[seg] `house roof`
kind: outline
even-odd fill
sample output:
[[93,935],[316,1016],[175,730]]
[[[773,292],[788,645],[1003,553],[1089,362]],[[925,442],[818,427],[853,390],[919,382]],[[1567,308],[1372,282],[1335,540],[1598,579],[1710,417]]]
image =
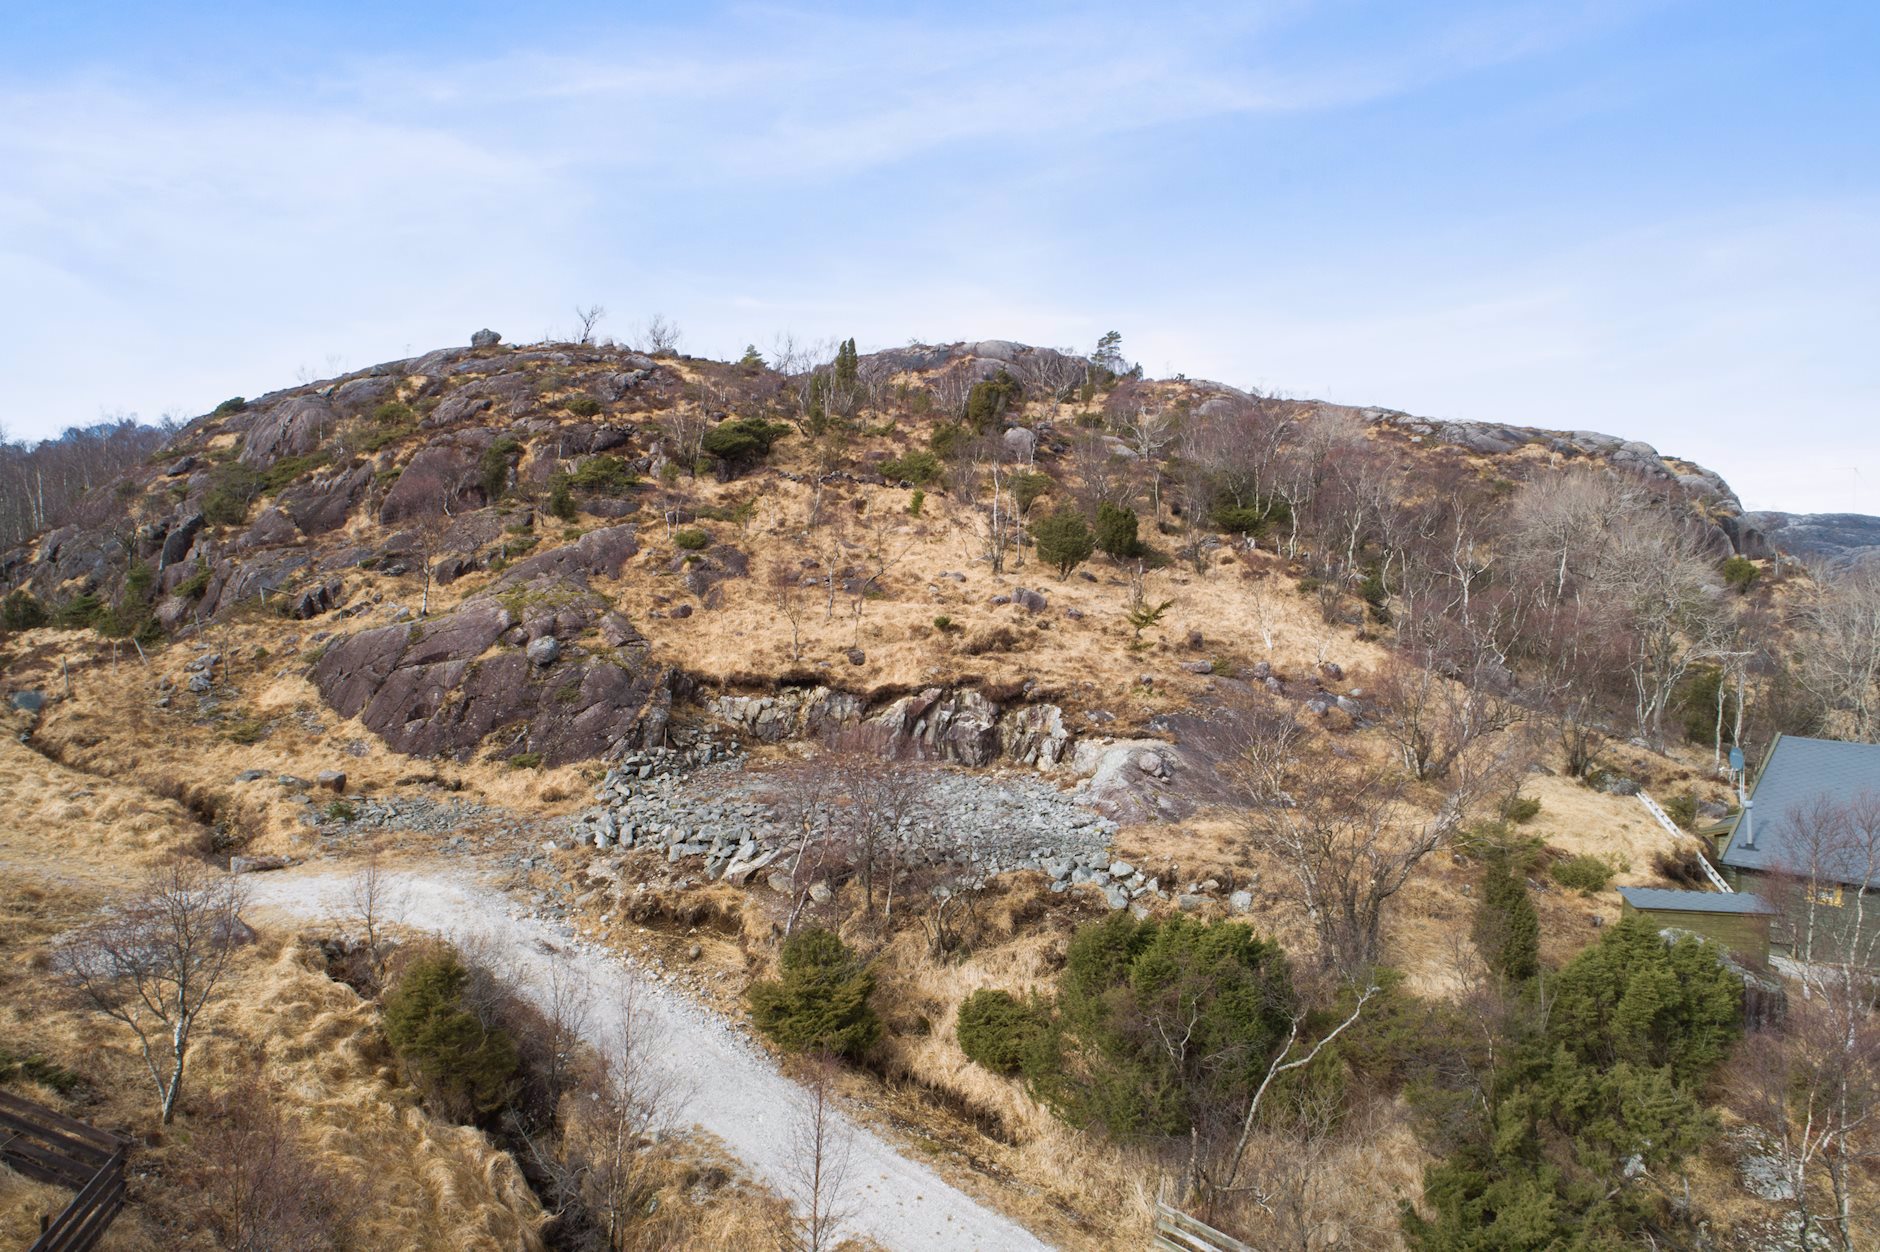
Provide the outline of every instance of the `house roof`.
[[1620,887],[1618,892],[1626,902],[1643,911],[1673,911],[1727,914],[1764,914],[1773,912],[1770,906],[1758,896],[1751,894],[1630,887]]
[[1856,884],[1865,876],[1872,885],[1880,885],[1880,866],[1865,847],[1836,849],[1831,853],[1798,845],[1798,823],[1804,823],[1810,808],[1823,801],[1842,805],[1864,797],[1880,797],[1880,745],[1782,736],[1774,742],[1751,791],[1748,813],[1738,815],[1721,861],[1729,867],[1770,872],[1789,872]]

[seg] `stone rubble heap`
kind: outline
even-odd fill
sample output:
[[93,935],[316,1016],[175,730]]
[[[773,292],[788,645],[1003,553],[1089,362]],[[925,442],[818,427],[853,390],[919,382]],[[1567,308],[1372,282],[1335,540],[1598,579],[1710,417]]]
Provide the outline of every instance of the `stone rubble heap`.
[[[603,779],[595,793],[596,805],[572,818],[566,831],[576,845],[602,850],[637,849],[663,853],[670,864],[703,861],[703,878],[741,883],[785,877],[794,847],[762,775],[745,771],[736,745],[722,748],[708,740],[683,751],[653,749],[625,756]],[[1069,793],[1035,778],[932,769],[922,802],[897,833],[900,857],[912,865],[956,869],[962,882],[980,882],[1000,873],[1034,869],[1050,875],[1056,891],[1087,883],[1103,890],[1114,908],[1146,895],[1169,899],[1161,884],[1110,856],[1116,822],[1087,808],[1081,787]],[[829,834],[833,819],[825,816],[814,829]]]

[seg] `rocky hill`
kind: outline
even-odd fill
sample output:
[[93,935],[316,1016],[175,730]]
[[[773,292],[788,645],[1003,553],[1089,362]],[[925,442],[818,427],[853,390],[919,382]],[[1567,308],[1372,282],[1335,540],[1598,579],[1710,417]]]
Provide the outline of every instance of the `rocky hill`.
[[1764,535],[1770,547],[1803,560],[1830,564],[1867,563],[1880,558],[1880,518],[1858,514],[1797,514],[1775,511],[1758,511],[1744,515],[1746,522]]
[[[1768,554],[1764,528],[1715,473],[1610,435],[1428,420],[1398,412],[1266,399],[1215,383],[1120,376],[1074,354],[997,340],[891,350],[785,375],[759,362],[725,363],[587,345],[504,346],[487,332],[476,342],[221,406],[183,427],[157,455],[92,492],[80,520],[0,557],[0,582],[63,622],[144,637],[194,633],[235,614],[304,621],[316,654],[307,672],[327,704],[405,754],[466,759],[481,753],[558,763],[668,743],[678,707],[708,709],[759,740],[860,725],[887,750],[980,764],[1000,758],[1055,766],[1082,732],[1145,731],[1150,710],[1117,712],[1116,682],[1197,691],[1247,611],[1232,589],[1192,585],[1172,596],[1181,629],[1161,631],[1161,673],[1119,644],[1120,568],[1056,585],[1026,558],[1022,525],[1002,538],[997,472],[991,494],[948,465],[988,460],[1030,480],[1032,495],[1096,507],[1112,478],[1150,496],[1163,534],[1198,574],[1255,529],[1194,494],[1237,472],[1239,450],[1184,445],[1182,428],[1285,432],[1325,428],[1333,443],[1293,454],[1300,473],[1386,474],[1407,494],[1456,474],[1479,483],[1513,483],[1561,463],[1605,465],[1691,516],[1715,556]],[[1206,484],[1186,483],[1205,454],[1219,459]],[[1811,543],[1822,528],[1782,525]]]
[[[0,795],[22,814],[0,844],[0,886],[86,871],[103,899],[128,870],[184,850],[318,910],[388,856],[441,892],[472,876],[497,890],[467,905],[536,954],[617,959],[736,1023],[801,916],[865,949],[884,1021],[870,1068],[845,1071],[852,1089],[948,1180],[1065,1249],[1141,1248],[1153,1217],[1139,1150],[1062,1120],[1020,1080],[969,1057],[960,1027],[985,990],[1025,1003],[1057,984],[1087,926],[1182,917],[1250,920],[1301,967],[1386,958],[1394,975],[1373,1041],[1455,1031],[1473,1057],[1485,990],[1461,964],[1499,848],[1526,857],[1538,960],[1559,969],[1618,928],[1611,885],[1698,883],[1698,840],[1672,832],[1637,797],[1650,791],[1690,825],[1725,813],[1713,738],[1733,688],[1747,745],[1875,705],[1820,680],[1799,633],[1866,616],[1794,612],[1831,588],[1767,554],[1788,540],[1706,469],[1608,435],[1429,419],[1273,397],[1003,341],[913,347],[778,369],[580,344],[505,345],[482,333],[474,343],[219,407],[85,496],[71,521],[0,557],[0,660],[10,704]],[[1307,1151],[1283,1129],[1262,1161],[1309,1169],[1346,1246],[1401,1247],[1400,1214],[1449,1147],[1423,1139],[1395,1059],[1365,1068],[1359,1049],[1335,1146]],[[488,1168],[481,1188],[457,1180],[502,1153],[465,1128],[435,1188],[492,1223],[545,1223],[550,1180]],[[661,1215],[768,1205],[707,1155],[676,1158]],[[1731,1156],[1691,1157],[1705,1221],[1740,1212]],[[274,973],[293,1004],[347,942],[303,937]],[[0,954],[37,985],[63,918]],[[1311,883],[1332,880],[1376,889],[1358,927]],[[411,1117],[375,1151],[416,1161],[437,1136]],[[1337,833],[1323,879],[1292,815]],[[303,1049],[304,1014],[256,1025],[255,1037]],[[17,1035],[42,1048],[41,1007],[22,994]],[[767,1147],[753,1136],[739,1150],[760,1183]]]

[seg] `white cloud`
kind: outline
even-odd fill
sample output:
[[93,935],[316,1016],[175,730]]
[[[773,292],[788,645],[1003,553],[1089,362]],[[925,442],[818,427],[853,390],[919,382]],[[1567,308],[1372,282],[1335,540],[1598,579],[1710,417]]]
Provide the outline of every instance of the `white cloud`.
[[[1379,207],[1377,240],[1292,240],[1275,220],[1242,241],[1237,218],[1304,189],[1247,179],[1246,200],[1192,212],[1183,181],[1136,186],[1145,152],[1199,128],[1232,124],[1242,140],[1203,159],[1242,163],[1287,128],[1560,48],[1614,27],[1636,5],[1485,5],[1433,20],[1390,11],[1391,27],[1361,40],[1340,23],[1375,21],[1377,10],[1275,3],[1204,11],[1133,10],[1099,17],[1057,9],[844,20],[767,7],[586,42],[441,62],[398,51],[329,62],[265,91],[56,74],[0,90],[0,283],[31,298],[0,304],[0,421],[39,434],[119,406],[154,414],[279,385],[333,353],[356,365],[461,339],[486,322],[521,340],[569,324],[575,302],[608,303],[614,335],[656,308],[680,320],[694,350],[733,353],[782,329],[873,342],[995,336],[1085,345],[1115,325],[1148,365],[1450,416],[1613,429],[1736,472],[1751,503],[1876,508],[1834,466],[1880,463],[1861,431],[1877,392],[1867,357],[1874,326],[1874,204],[1768,204],[1610,233],[1562,228],[1548,253],[1514,261],[1474,249],[1466,206],[1441,239]],[[1810,437],[1840,442],[1824,467],[1795,452]],[[1106,251],[1119,222],[1128,247]]]

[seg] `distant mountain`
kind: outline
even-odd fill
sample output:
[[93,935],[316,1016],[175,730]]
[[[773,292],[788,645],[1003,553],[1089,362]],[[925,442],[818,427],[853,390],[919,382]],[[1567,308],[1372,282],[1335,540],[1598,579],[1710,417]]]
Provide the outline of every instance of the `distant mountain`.
[[1880,559],[1880,517],[1848,513],[1798,514],[1775,511],[1758,511],[1744,514],[1745,520],[1760,531],[1771,546],[1806,560],[1836,564],[1847,562],[1866,562]]

